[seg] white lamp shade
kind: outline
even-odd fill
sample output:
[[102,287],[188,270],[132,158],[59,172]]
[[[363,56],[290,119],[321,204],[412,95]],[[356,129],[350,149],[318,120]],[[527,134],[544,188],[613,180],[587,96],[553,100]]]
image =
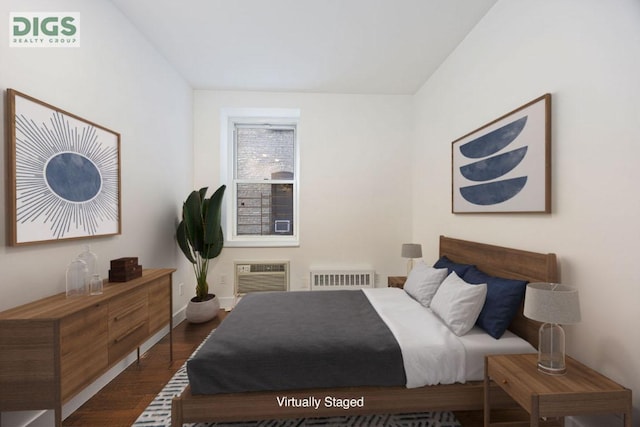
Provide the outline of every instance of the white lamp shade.
[[526,288],[524,310],[524,315],[529,318],[537,321],[547,323],[568,324],[577,323],[581,321],[578,291],[576,288],[560,284],[552,283],[529,283]]
[[422,251],[421,244],[407,243],[403,244],[402,243],[402,247],[401,256],[404,258],[421,258],[422,256]]

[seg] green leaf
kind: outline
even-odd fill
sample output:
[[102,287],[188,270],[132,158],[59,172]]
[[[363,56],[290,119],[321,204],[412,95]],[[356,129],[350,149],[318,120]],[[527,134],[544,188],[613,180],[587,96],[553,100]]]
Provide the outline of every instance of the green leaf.
[[191,246],[190,246],[186,236],[186,230],[184,221],[181,221],[177,229],[176,235],[176,239],[180,248],[186,257],[191,263],[195,264],[196,262],[194,255],[191,250]]
[[204,238],[206,244],[212,244],[220,239],[221,208],[223,195],[226,187],[223,184],[213,195],[210,200],[207,200],[206,209],[204,219],[205,223]]
[[202,216],[202,204],[199,192],[193,191],[186,200],[183,206],[183,220],[185,223],[186,232],[185,233],[188,240],[194,251],[201,252],[204,250],[204,226]]
[[205,235],[204,239],[206,247],[206,253],[202,256],[209,259],[217,257],[220,253],[224,242],[222,229],[221,226],[221,210],[222,202],[226,186],[222,184],[216,191],[208,201],[207,206],[205,220]]

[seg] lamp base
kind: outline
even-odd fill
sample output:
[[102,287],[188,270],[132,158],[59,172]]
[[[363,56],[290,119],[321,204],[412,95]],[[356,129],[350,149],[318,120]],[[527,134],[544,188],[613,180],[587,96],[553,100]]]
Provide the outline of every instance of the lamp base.
[[544,323],[539,330],[538,369],[539,371],[549,375],[563,375],[566,373],[565,354],[565,336],[564,331],[560,325],[555,323]]
[[547,366],[543,364],[540,362],[538,362],[538,371],[548,375],[561,376],[566,374],[567,370],[566,371],[566,366],[558,367],[553,367]]
[[408,276],[413,268],[414,263],[412,258],[409,258],[407,262],[407,276]]

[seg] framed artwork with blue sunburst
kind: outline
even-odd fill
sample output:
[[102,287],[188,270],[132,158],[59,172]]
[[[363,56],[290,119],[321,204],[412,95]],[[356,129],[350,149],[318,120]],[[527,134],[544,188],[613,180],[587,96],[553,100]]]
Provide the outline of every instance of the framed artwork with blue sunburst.
[[452,213],[551,213],[551,94],[546,94],[452,142]]
[[8,137],[8,209],[9,226],[8,244],[21,245],[63,240],[114,235],[121,233],[120,146],[120,134],[15,90],[7,89]]

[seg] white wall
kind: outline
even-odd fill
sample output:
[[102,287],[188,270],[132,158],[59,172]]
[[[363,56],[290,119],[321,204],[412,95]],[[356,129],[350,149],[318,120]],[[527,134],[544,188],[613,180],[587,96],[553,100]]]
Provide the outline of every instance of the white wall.
[[[333,95],[294,93],[225,92],[201,90],[194,93],[195,136],[195,185],[216,188],[220,183],[220,108],[300,108],[299,130],[301,171],[300,176],[300,248],[239,248],[225,247],[220,257],[216,259],[210,274],[213,279],[213,290],[228,304],[233,294],[233,260],[291,260],[291,288],[306,289],[309,285],[310,268],[375,268],[379,284],[386,286],[386,276],[404,273],[404,261],[400,256],[401,243],[410,237],[410,209],[407,203],[410,196],[409,148],[412,98],[408,96]],[[225,284],[220,283],[222,275],[226,276]]]
[[[51,1],[13,0],[0,2],[0,85],[5,99],[5,89],[13,88],[120,133],[121,142],[122,235],[118,236],[17,247],[0,246],[0,310],[65,291],[65,267],[88,243],[99,258],[100,273],[106,278],[110,259],[126,256],[137,256],[143,267],[178,267],[184,264],[174,240],[174,229],[183,197],[192,187],[192,90],[167,63],[139,34],[109,1],[56,0],[55,11],[76,11],[81,13],[81,47],[61,49],[45,48],[10,48],[8,41],[9,12],[52,11]],[[174,306],[177,310],[186,303],[186,299],[177,295],[177,283],[191,279],[191,271],[183,268],[174,275]],[[0,175],[0,199],[6,201],[6,173]],[[0,234],[5,235],[6,210],[0,208]],[[8,421],[3,413],[3,425],[19,425],[15,419]],[[6,165],[5,150],[0,150],[0,163]],[[5,120],[0,120],[0,133],[5,136]],[[5,117],[5,101],[0,106],[0,116]]]
[[[568,353],[634,391],[635,425],[640,425],[640,341],[636,330],[640,320],[640,274],[637,267],[640,250],[640,198],[638,194],[640,141],[640,2],[633,0],[519,0],[500,0],[415,96],[416,130],[413,160],[413,238],[424,244],[427,257],[436,257],[438,234],[538,251],[554,252],[558,255],[562,282],[579,287],[583,321],[567,329]],[[472,215],[451,215],[451,141],[547,92],[552,93],[552,214]]]
[[[562,281],[580,287],[584,322],[568,329],[568,353],[636,391],[640,390],[640,343],[633,329],[640,319],[636,304],[640,297],[636,259],[640,237],[640,200],[636,186],[640,173],[634,161],[640,154],[636,142],[640,136],[640,83],[640,4],[633,0],[500,0],[415,97],[202,91],[193,92],[108,1],[57,0],[55,9],[82,12],[82,47],[78,49],[10,49],[6,37],[9,11],[50,11],[50,3],[44,0],[7,1],[0,4],[0,89],[14,88],[122,133],[123,236],[13,248],[0,246],[0,310],[64,290],[64,268],[87,241],[101,258],[101,273],[106,276],[109,258],[137,255],[144,267],[179,267],[173,282],[187,285],[184,297],[174,289],[175,308],[183,307],[194,279],[173,241],[174,225],[183,199],[192,188],[219,185],[220,107],[301,108],[301,244],[299,248],[225,248],[212,267],[213,290],[224,298],[232,297],[233,259],[291,259],[293,289],[308,287],[308,269],[316,267],[374,266],[383,285],[387,275],[404,273],[404,262],[399,255],[401,243],[412,240],[422,243],[426,259],[435,259],[439,234],[539,251],[553,251],[559,255]],[[553,213],[549,215],[454,215],[450,213],[450,142],[546,92],[553,94]],[[6,200],[6,176],[0,173],[0,197]],[[0,232],[4,233],[6,211],[0,209]],[[640,402],[637,391],[634,401],[638,426]],[[196,150],[191,152],[192,135]]]

